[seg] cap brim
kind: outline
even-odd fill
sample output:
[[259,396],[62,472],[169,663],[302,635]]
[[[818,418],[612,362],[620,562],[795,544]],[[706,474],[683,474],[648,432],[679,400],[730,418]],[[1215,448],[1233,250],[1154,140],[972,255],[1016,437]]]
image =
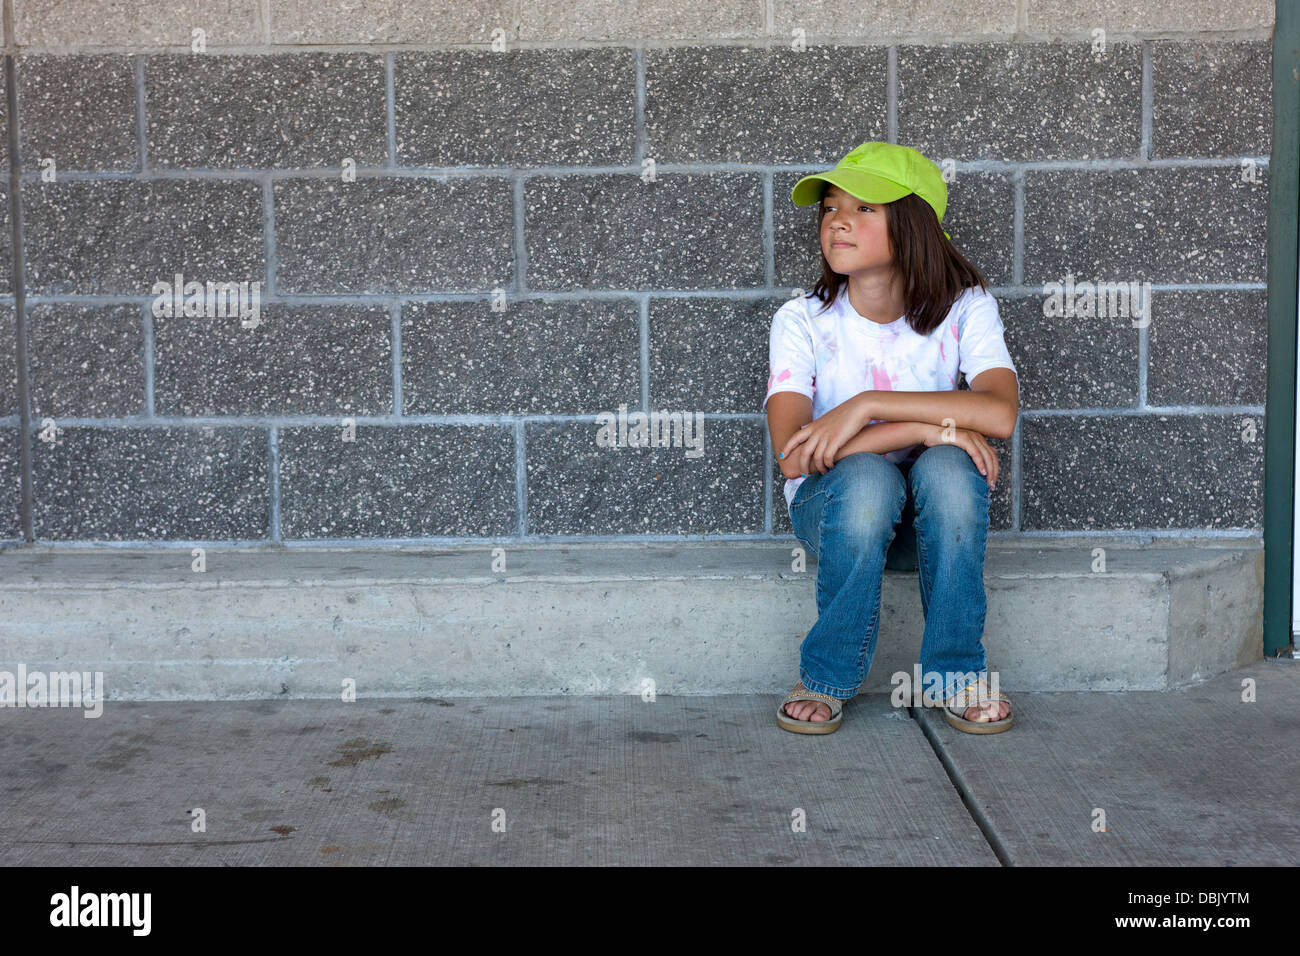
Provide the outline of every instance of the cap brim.
[[869,203],[883,203],[892,202],[912,192],[909,188],[872,174],[850,169],[835,169],[824,173],[814,174],[800,179],[792,191],[791,198],[795,205],[808,206],[819,202],[827,184],[835,185],[857,198]]

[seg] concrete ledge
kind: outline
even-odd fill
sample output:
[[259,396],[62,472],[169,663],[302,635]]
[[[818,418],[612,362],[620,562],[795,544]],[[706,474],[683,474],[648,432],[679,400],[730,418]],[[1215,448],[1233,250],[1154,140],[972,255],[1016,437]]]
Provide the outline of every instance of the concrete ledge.
[[[38,547],[0,552],[0,670],[102,671],[108,700],[336,697],[350,678],[359,697],[641,694],[652,680],[656,694],[779,693],[796,680],[799,643],[815,618],[815,560],[800,571],[789,545],[748,542],[510,546],[498,573],[490,544],[450,548],[207,550],[205,571],[193,572],[189,550],[62,550]],[[1231,670],[1262,657],[1262,547],[1257,539],[1137,546],[1076,538],[990,546],[985,569],[989,600],[984,644],[1005,688],[1035,691],[1165,689]],[[893,672],[913,670],[924,627],[916,572],[886,571],[877,654],[864,691],[888,691]],[[1106,572],[1091,571],[1096,545],[1106,548]]]

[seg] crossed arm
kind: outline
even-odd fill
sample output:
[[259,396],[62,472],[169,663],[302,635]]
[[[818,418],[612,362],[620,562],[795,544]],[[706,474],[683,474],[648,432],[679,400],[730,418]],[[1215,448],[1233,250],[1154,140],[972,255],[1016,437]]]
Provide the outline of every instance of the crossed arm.
[[[1008,368],[992,368],[978,374],[970,383],[970,391],[956,390],[919,392],[870,390],[862,392],[813,421],[811,399],[798,393],[777,393],[768,401],[768,418],[773,446],[778,455],[782,473],[789,478],[799,476],[807,459],[818,459],[827,467],[850,454],[868,451],[883,453],[923,442],[925,435],[936,427],[962,428],[988,437],[1007,438],[1013,433],[1019,409],[1018,386],[1015,374]],[[884,419],[874,425],[865,424],[873,419]]]
[[[895,391],[869,391],[854,397],[864,401],[872,418],[893,421],[908,420],[967,429],[992,437],[1009,438],[1014,430],[1019,407],[1017,378],[1009,368],[992,368],[974,377],[969,391],[959,390],[919,392]],[[944,422],[949,417],[953,422]]]

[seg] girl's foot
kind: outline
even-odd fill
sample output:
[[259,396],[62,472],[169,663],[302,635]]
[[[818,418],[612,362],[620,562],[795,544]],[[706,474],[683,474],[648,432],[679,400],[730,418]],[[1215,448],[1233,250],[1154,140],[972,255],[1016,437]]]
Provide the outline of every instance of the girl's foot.
[[1010,701],[1000,691],[990,690],[984,680],[981,679],[947,700],[943,715],[949,725],[965,733],[978,734],[994,734],[1003,732],[1012,726],[1013,720]]
[[964,719],[974,722],[990,722],[1006,718],[1010,712],[1011,707],[1009,701],[991,701],[984,705],[967,707],[963,714]]
[[794,701],[785,706],[785,713],[793,719],[814,722],[822,722],[830,719],[831,715],[829,705],[819,701],[805,701]]
[[829,734],[838,730],[842,722],[844,701],[808,689],[800,681],[777,707],[777,725],[786,731],[802,734]]

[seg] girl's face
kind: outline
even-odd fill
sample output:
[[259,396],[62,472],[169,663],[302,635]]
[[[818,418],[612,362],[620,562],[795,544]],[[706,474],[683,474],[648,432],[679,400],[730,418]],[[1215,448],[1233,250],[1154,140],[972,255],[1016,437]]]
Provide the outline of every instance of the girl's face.
[[874,270],[892,268],[893,257],[887,231],[886,213],[882,204],[867,203],[831,184],[823,196],[820,235],[822,251],[834,272],[849,275]]

